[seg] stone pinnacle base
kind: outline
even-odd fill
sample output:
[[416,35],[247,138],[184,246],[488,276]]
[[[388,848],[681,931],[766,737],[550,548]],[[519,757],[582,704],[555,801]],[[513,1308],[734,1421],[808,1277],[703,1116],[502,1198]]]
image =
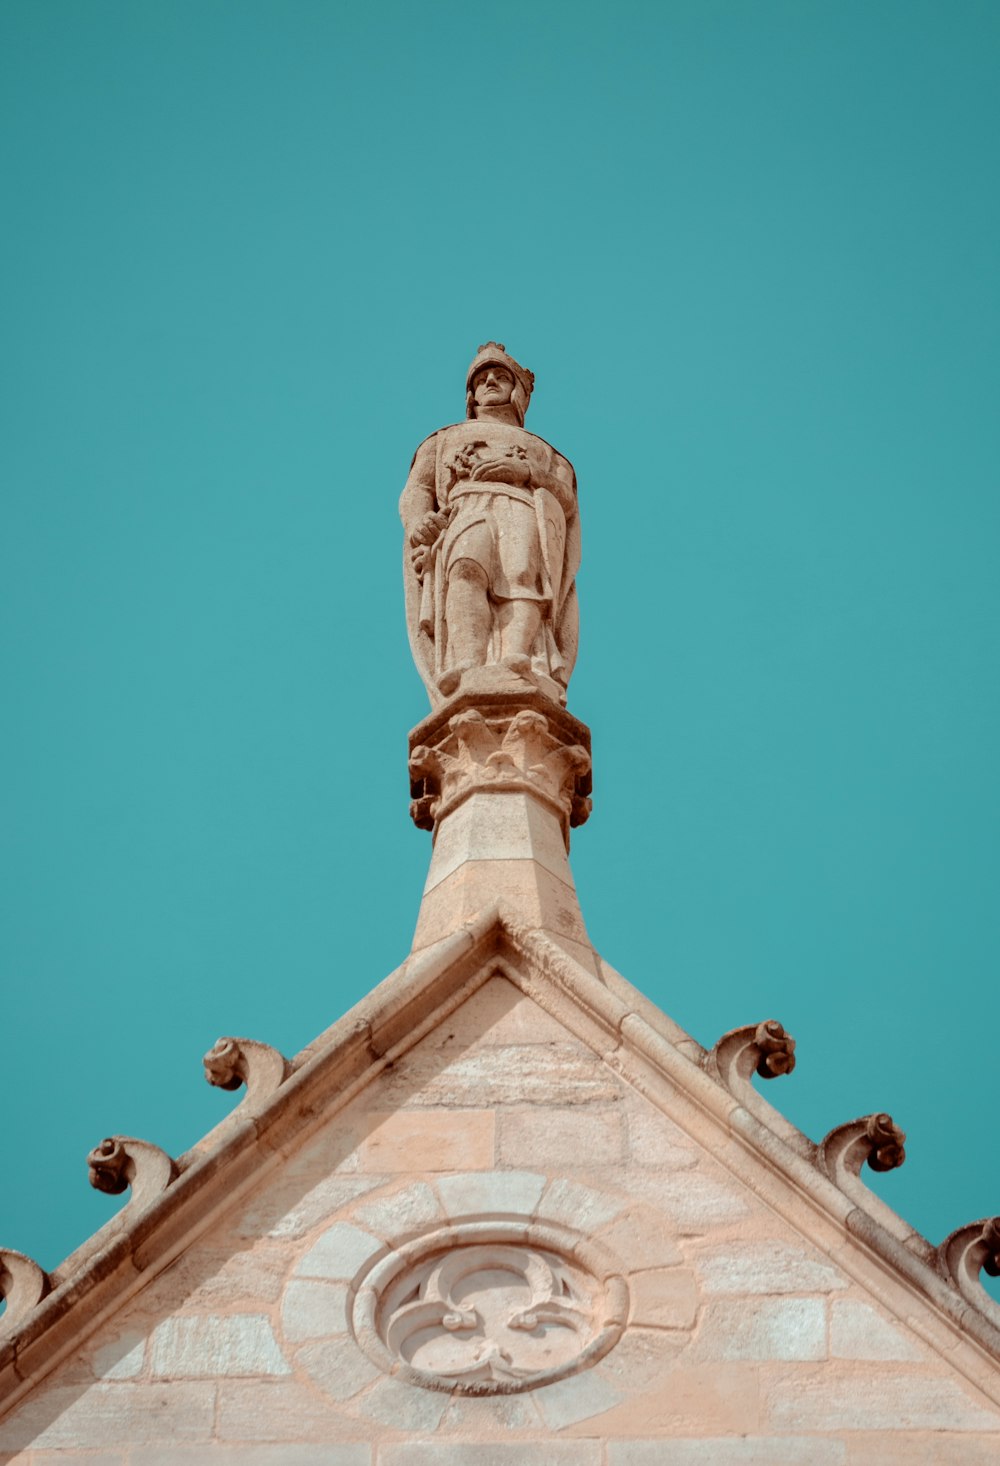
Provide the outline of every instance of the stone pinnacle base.
[[569,832],[589,817],[591,781],[590,737],[588,728],[540,691],[478,695],[464,693],[456,697],[417,726],[410,735],[411,813],[419,827],[433,830],[434,849],[413,944],[415,951],[445,938],[487,906],[497,904],[522,926],[545,931],[589,968],[596,962],[586,932],[568,862]]

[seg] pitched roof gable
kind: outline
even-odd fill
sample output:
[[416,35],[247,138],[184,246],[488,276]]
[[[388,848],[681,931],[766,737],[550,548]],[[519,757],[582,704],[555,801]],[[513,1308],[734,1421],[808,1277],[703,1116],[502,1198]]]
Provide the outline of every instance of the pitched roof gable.
[[987,1248],[982,1224],[960,1230],[937,1251],[864,1187],[856,1173],[881,1142],[864,1120],[839,1127],[818,1147],[787,1122],[753,1087],[749,1076],[764,1057],[759,1029],[736,1030],[707,1052],[606,964],[599,979],[543,933],[522,928],[490,909],[442,942],[417,954],[288,1064],[264,1046],[237,1041],[213,1055],[217,1081],[245,1080],[248,1092],[232,1114],[175,1163],[154,1147],[125,1139],[104,1158],[133,1188],[124,1209],[49,1277],[6,1253],[12,1326],[0,1347],[0,1400],[6,1410],[267,1175],[277,1173],[292,1146],[348,1103],[447,1019],[493,976],[501,975],[553,1017],[615,1072],[670,1117],[799,1231],[805,1203],[810,1239],[988,1396],[1000,1405],[1000,1310],[977,1284],[978,1267]]

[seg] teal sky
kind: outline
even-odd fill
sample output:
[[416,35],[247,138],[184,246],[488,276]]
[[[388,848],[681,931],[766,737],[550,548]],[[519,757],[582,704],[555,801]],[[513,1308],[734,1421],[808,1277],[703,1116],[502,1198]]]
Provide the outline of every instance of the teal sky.
[[407,953],[431,844],[407,819],[406,733],[428,707],[408,652],[401,601],[397,499],[416,443],[463,412],[464,369],[478,342],[498,336],[538,377],[528,423],[577,465],[584,536],[581,655],[569,706],[594,729],[595,816],[574,840],[573,866],[592,938],[606,958],[705,1044],[739,1024],[777,1016],[799,1040],[799,1069],[768,1094],[814,1138],[855,1115],[886,1108],[908,1132],[909,1162],[876,1189],[932,1240],[1000,1207],[995,1105],[1000,780],[998,420],[1000,293],[1000,7],[971,0],[686,0],[351,6],[292,0],[152,4],[10,0],[0,9],[2,637],[0,879],[6,1138],[0,1240],[52,1267],[116,1207],[86,1185],[85,1152],[111,1131],[183,1151],[234,1102],[203,1083],[199,1058],[221,1032],[259,1037],[293,1054],[394,968]]

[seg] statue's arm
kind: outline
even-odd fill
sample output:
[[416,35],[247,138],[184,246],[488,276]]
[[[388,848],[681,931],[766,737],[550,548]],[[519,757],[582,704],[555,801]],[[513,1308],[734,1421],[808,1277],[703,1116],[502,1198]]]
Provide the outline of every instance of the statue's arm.
[[424,441],[416,451],[400,501],[400,512],[408,542],[416,543],[412,537],[420,528],[427,516],[437,511],[436,482],[436,444],[434,435]]

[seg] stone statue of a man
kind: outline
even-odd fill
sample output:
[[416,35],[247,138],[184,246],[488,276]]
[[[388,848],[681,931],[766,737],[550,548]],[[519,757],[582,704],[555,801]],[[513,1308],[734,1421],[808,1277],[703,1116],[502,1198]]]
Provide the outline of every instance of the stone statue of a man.
[[405,529],[404,571],[408,627],[415,660],[433,705],[459,692],[489,693],[534,687],[563,704],[579,640],[575,576],[581,558],[575,475],[571,464],[543,440],[523,429],[534,378],[496,342],[480,346],[467,375],[466,421],[437,430],[418,447],[399,506]]

